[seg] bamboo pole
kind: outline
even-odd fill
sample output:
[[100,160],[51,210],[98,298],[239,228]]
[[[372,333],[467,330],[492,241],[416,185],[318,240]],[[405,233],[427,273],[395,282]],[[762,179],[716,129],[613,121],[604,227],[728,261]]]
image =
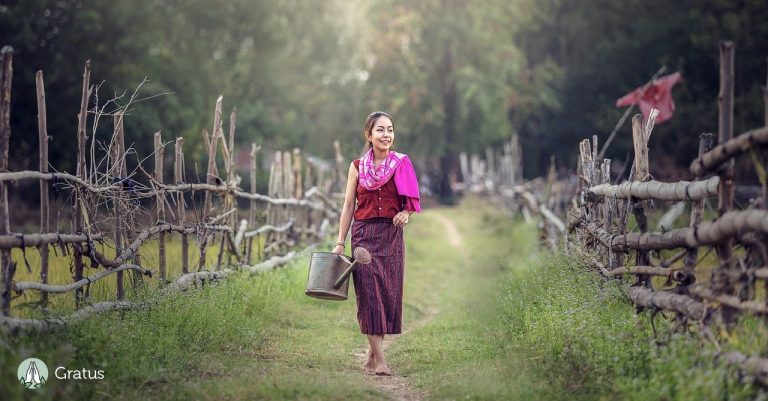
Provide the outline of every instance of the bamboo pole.
[[[202,134],[204,142],[204,149],[208,152],[211,144],[210,141],[210,137],[208,132],[206,128],[202,129]],[[214,176],[218,177],[218,171],[217,166],[218,165],[214,164]]]
[[[292,171],[293,193],[293,198],[298,200],[303,198],[304,194],[302,176],[302,156],[300,148],[294,148],[293,151]],[[301,208],[293,207],[294,220],[301,231],[307,228],[306,223],[306,215],[309,212]]]
[[[229,158],[227,162],[228,164],[228,182],[232,184],[235,180],[235,158],[234,139],[236,127],[236,121],[237,111],[234,107],[230,115],[229,138]],[[238,215],[237,210],[237,200],[231,194],[228,196],[229,204],[228,208],[235,208],[235,213],[229,218],[234,232],[237,230]]]
[[293,151],[293,164],[292,162],[294,188],[293,193],[294,193],[293,197],[296,199],[302,199],[304,192],[302,178],[302,153],[300,148],[294,148]]
[[[637,114],[632,117],[633,143],[635,154],[635,175],[631,178],[635,181],[646,181],[649,177],[649,166],[647,140],[642,128],[642,114]],[[643,201],[638,199],[630,199],[633,204],[633,212],[639,229],[641,233],[646,233],[648,230],[647,220]],[[650,257],[648,252],[644,250],[636,250],[636,265],[641,266],[645,266],[650,265]],[[637,277],[646,288],[652,288],[651,276],[647,275],[641,275]]]
[[[228,141],[228,147],[224,142],[223,150],[225,150],[225,160],[227,175],[227,183],[234,183],[235,179],[234,151],[234,138],[236,126],[236,108],[234,108],[230,115],[230,120]],[[232,228],[234,233],[237,229],[237,200],[230,191],[225,196],[225,210],[233,210],[233,213],[227,218],[227,222]],[[221,269],[223,257],[226,251],[225,243],[226,237],[222,236],[217,266],[217,269]],[[227,265],[231,265],[231,260],[232,252],[227,253]]]
[[[0,50],[0,61],[2,65],[2,71],[0,75],[0,172],[8,171],[8,164],[10,137],[11,133],[10,122],[11,91],[12,77],[12,62],[14,51],[12,47],[6,46]],[[15,271],[15,265],[12,260],[10,250],[4,249],[0,251],[2,266],[2,288],[0,296],[2,297],[2,316],[9,316],[11,303],[11,292],[12,282]],[[7,184],[0,183],[0,236],[10,233]]]
[[[288,198],[292,198],[293,188],[292,155],[290,151],[283,151],[283,182],[282,197]],[[293,220],[293,210],[296,208],[286,205],[283,208],[282,222]],[[280,233],[281,243],[286,243],[288,239],[287,233]]]
[[[281,157],[281,153],[279,151],[275,151],[273,155],[273,160],[270,166],[270,171],[268,185],[268,197],[276,197],[276,182],[278,171],[278,161]],[[275,214],[277,209],[277,205],[267,204],[267,212],[266,225],[275,225],[276,223]],[[266,247],[267,244],[275,238],[275,234],[270,233],[265,236],[264,245],[261,249]],[[264,254],[265,258],[267,256],[265,252]]]
[[[702,214],[705,200],[701,199],[692,203],[692,207],[689,227],[693,228],[697,227],[701,222]],[[711,149],[714,144],[714,135],[710,133],[705,133],[700,135],[700,140],[698,154],[699,158],[705,153]],[[687,249],[687,251],[684,263],[684,269],[689,272],[693,271],[698,258],[698,247],[692,247]],[[712,177],[717,179],[719,185],[719,177]],[[702,177],[696,176],[697,180]]]
[[[613,219],[611,204],[608,199],[603,200],[603,207],[604,229],[610,232],[612,231]],[[601,168],[601,177],[604,184],[608,183],[610,180],[610,167],[611,159],[604,159]],[[609,268],[613,268],[614,262],[612,259],[612,255],[609,255],[609,262],[608,264]]]
[[[77,177],[85,181],[88,179],[86,173],[87,169],[85,157],[86,147],[86,134],[87,114],[90,92],[90,60],[87,60],[84,67],[81,104],[78,120],[77,143],[78,143],[77,160],[77,168],[76,173]],[[83,214],[81,196],[77,190],[74,197],[73,212],[73,217],[74,233],[78,234],[84,232],[83,221]],[[74,280],[79,282],[83,277],[83,271],[84,267],[81,254],[77,248],[75,248],[74,257]],[[83,295],[82,288],[75,291],[75,304],[78,309],[82,301]]]
[[65,293],[83,287],[110,275],[116,272],[120,272],[126,270],[135,270],[138,274],[150,276],[152,275],[151,271],[146,270],[137,265],[129,264],[124,264],[114,268],[104,270],[82,279],[76,282],[64,285],[51,285],[34,282],[20,282],[14,284],[14,291],[36,290],[42,293]]
[[[115,132],[111,158],[113,164],[112,169],[113,173],[119,180],[126,179],[122,166],[125,152],[123,147],[124,143],[123,121],[124,115],[122,111],[117,111],[113,117],[113,120]],[[118,192],[113,199],[115,225],[114,223],[115,249],[116,255],[121,255],[124,240],[123,235],[124,233],[123,220],[125,218],[122,206],[123,192]],[[116,276],[117,288],[117,299],[124,299],[123,272],[119,271]],[[79,279],[74,280],[79,282]]]
[[[160,130],[154,134],[155,175],[154,179],[162,184],[163,181],[163,171],[164,149],[162,142]],[[159,247],[158,251],[159,263],[159,274],[161,282],[165,282],[167,276],[166,267],[165,233],[161,232],[159,235]],[[163,222],[166,220],[165,211],[165,198],[159,191],[157,192],[156,203],[157,217],[158,221]]]
[[[257,193],[257,158],[256,156],[259,149],[255,143],[251,143],[250,162],[250,193]],[[256,204],[255,200],[251,200],[249,206],[249,215],[248,224],[253,229],[256,225]],[[249,238],[246,251],[245,261],[246,265],[251,263],[251,255],[253,244],[253,239]]]
[[[218,138],[221,133],[221,121],[223,96],[220,94],[216,101],[213,128],[213,132],[208,149],[208,166],[206,180],[206,184],[213,184],[215,181],[216,159]],[[205,195],[203,215],[204,220],[210,215],[212,206],[212,194],[206,191]]]
[[707,180],[691,181],[681,181],[666,183],[652,180],[643,182],[639,181],[626,181],[618,185],[602,184],[588,188],[589,192],[595,195],[607,197],[616,197],[620,199],[648,199],[678,201],[698,201],[718,194],[718,188],[720,181],[719,177],[715,176]]
[[341,187],[345,181],[344,158],[341,149],[340,143],[338,140],[334,140],[333,144],[335,153],[335,172],[333,175],[334,182],[330,191],[335,192],[343,191]]
[[592,135],[592,150],[591,157],[593,164],[593,182],[602,182],[600,177],[601,171],[598,167],[599,162],[598,155],[598,139],[597,135]]
[[[48,173],[48,144],[47,119],[43,71],[39,70],[36,74],[36,88],[37,98],[38,120],[39,158],[39,171],[42,173]],[[40,193],[40,234],[50,232],[50,222],[49,220],[50,208],[48,192],[48,183],[44,181],[39,181]],[[43,285],[48,284],[49,254],[49,249],[47,244],[39,246],[39,250],[41,255],[41,269],[40,278]],[[45,291],[40,293],[40,300],[43,306],[47,305],[48,295]]]
[[[218,177],[216,163],[217,145],[221,134],[222,116],[222,106],[223,96],[219,95],[216,102],[214,115],[213,132],[207,149],[208,153],[208,166],[206,178],[207,185],[213,185]],[[212,192],[206,191],[204,197],[204,204],[202,216],[203,222],[207,223],[212,209]],[[199,245],[200,247],[200,254],[198,270],[202,270],[204,268],[206,261],[207,247],[210,240],[206,235]]]
[[[308,161],[305,165],[305,171],[304,188],[306,188],[308,194],[310,191],[317,192],[320,188],[312,186],[313,178],[313,168],[312,163]],[[305,224],[308,228],[314,230],[315,228],[315,220],[314,218],[317,213],[312,210],[307,211],[307,216]]]
[[40,247],[44,245],[56,245],[76,243],[86,242],[89,238],[92,240],[100,240],[104,238],[102,234],[98,233],[87,236],[83,234],[75,234],[42,233],[40,234],[29,234],[25,235],[17,234],[12,234],[0,235],[0,249],[6,249],[28,247]]
[[586,230],[606,245],[610,244],[611,248],[618,251],[624,251],[629,248],[643,250],[656,250],[709,245],[716,245],[726,239],[737,238],[751,232],[762,234],[768,234],[768,211],[760,209],[751,209],[740,211],[731,211],[713,221],[704,221],[696,228],[682,228],[661,232],[632,233],[620,235],[613,235],[604,231],[596,223],[586,223]]
[[[175,144],[174,177],[174,182],[176,185],[181,184],[184,180],[184,166],[183,149],[184,137],[177,137]],[[181,257],[182,273],[185,274],[189,272],[189,267],[188,263],[189,259],[189,244],[187,234],[181,234]],[[177,195],[177,221],[180,226],[184,227],[186,222],[186,209],[183,191],[179,191]]]
[[[720,44],[720,90],[718,96],[718,144],[724,144],[733,138],[733,121],[734,73],[733,69],[734,61],[734,53],[733,42],[723,40]],[[734,267],[733,260],[732,238],[725,238],[717,247],[720,264],[719,268],[713,271],[712,278],[712,289],[716,295],[722,294],[727,296],[734,295],[734,287],[729,277],[730,270]],[[734,175],[733,160],[729,160],[719,174],[721,180],[718,207],[718,213],[721,218],[733,208],[734,190]],[[727,305],[723,305],[721,312],[725,326],[730,326],[736,319],[737,310]]]
[[693,320],[701,320],[705,319],[709,312],[709,308],[704,304],[690,297],[669,292],[653,291],[652,289],[634,286],[625,289],[625,292],[633,303],[644,308],[657,308],[675,311],[684,315]]
[[695,176],[701,176],[708,172],[717,170],[722,164],[727,162],[731,163],[732,159],[751,150],[758,146],[763,147],[768,146],[768,126],[754,129],[740,134],[725,142],[721,142],[706,153],[692,162],[689,169]]

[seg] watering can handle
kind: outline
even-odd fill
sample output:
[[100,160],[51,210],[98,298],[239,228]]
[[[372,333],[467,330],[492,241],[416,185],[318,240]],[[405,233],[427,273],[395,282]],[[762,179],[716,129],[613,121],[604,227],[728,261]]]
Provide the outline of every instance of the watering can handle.
[[351,264],[340,276],[333,285],[334,289],[339,289],[344,282],[354,270],[357,266],[358,261],[354,260]]

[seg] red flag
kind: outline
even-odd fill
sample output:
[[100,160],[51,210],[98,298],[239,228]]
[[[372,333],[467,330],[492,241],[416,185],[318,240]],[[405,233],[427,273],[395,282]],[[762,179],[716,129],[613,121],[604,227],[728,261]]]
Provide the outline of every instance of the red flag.
[[659,114],[656,120],[657,124],[666,121],[673,115],[675,108],[671,93],[672,86],[683,79],[681,74],[678,72],[655,79],[650,85],[638,88],[616,101],[616,107],[622,107],[637,104],[645,119],[647,120],[652,108],[659,109]]

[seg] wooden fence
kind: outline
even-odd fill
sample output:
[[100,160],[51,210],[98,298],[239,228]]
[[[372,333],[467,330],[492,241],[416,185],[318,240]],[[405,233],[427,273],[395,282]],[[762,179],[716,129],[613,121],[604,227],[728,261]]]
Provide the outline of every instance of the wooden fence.
[[517,136],[513,135],[509,141],[503,144],[500,152],[494,152],[491,148],[486,149],[484,158],[477,154],[460,153],[460,162],[462,181],[455,186],[455,190],[483,195],[500,208],[512,214],[520,213],[527,222],[537,224],[540,232],[540,239],[543,244],[552,249],[558,249],[567,228],[559,216],[563,216],[574,201],[578,188],[577,180],[558,180],[554,157],[550,159],[550,165],[546,176],[527,181],[523,179],[522,162],[522,153]]
[[[768,159],[768,88],[764,94],[766,109],[766,126],[733,136],[733,113],[734,49],[732,42],[721,42],[721,48],[718,139],[715,147],[713,134],[701,134],[697,158],[689,165],[695,181],[659,182],[650,177],[648,140],[654,127],[655,113],[645,122],[640,114],[632,119],[634,158],[629,180],[617,185],[610,184],[610,159],[597,160],[597,139],[580,143],[579,173],[581,189],[577,207],[569,213],[568,228],[575,236],[571,250],[582,254],[607,278],[621,280],[626,295],[638,307],[654,311],[671,311],[681,328],[695,321],[703,335],[715,341],[711,325],[732,329],[739,314],[768,315],[768,298],[764,295],[768,285],[768,193],[765,175]],[[734,158],[752,157],[762,184],[762,196],[742,210],[734,210]],[[662,218],[662,231],[649,231],[648,213],[654,201],[684,202],[692,205],[688,227],[672,229],[670,223],[684,208],[677,207]],[[768,383],[768,359],[727,351],[721,358],[738,366],[764,383]],[[707,248],[717,251],[717,265],[709,275],[697,269],[705,256],[702,251]],[[702,218],[706,198],[717,197],[717,217],[709,221]],[[630,215],[634,217],[634,229],[627,229]],[[661,257],[661,251],[672,252],[666,259]],[[763,289],[756,288],[761,281]]]
[[[721,53],[718,138],[709,133],[701,134],[698,146],[698,157],[689,165],[694,181],[660,182],[651,177],[648,143],[654,127],[657,110],[645,122],[639,113],[632,120],[634,156],[628,180],[613,185],[611,179],[624,174],[611,172],[611,159],[598,160],[599,151],[597,136],[582,141],[579,146],[578,172],[571,178],[557,180],[553,163],[547,176],[528,181],[499,168],[493,168],[493,159],[504,159],[506,154],[494,155],[488,152],[484,162],[479,155],[462,156],[464,182],[459,187],[468,191],[484,193],[506,210],[522,213],[526,220],[535,222],[540,229],[542,243],[550,248],[585,260],[607,279],[619,281],[628,299],[642,310],[650,310],[652,322],[658,311],[671,311],[677,329],[698,327],[698,333],[718,344],[713,326],[732,329],[741,313],[768,318],[768,192],[766,174],[768,170],[768,80],[764,88],[765,126],[733,136],[733,117],[734,46],[730,41],[720,44]],[[741,211],[734,208],[734,161],[739,158],[751,158],[761,184],[761,193]],[[745,373],[768,385],[768,358],[736,352],[722,352],[719,358],[737,366]],[[649,228],[648,217],[650,210],[666,202],[676,202],[662,217],[655,232]],[[704,220],[705,203],[708,198],[717,199],[717,218]],[[691,210],[688,227],[672,228],[688,204]],[[716,252],[716,266],[703,266],[711,250]],[[504,148],[515,148],[514,139]],[[566,225],[558,216],[568,217]]]
[[[154,171],[146,172],[139,163],[133,171],[128,172],[126,160],[133,150],[126,149],[124,127],[125,107],[109,113],[95,104],[94,93],[98,88],[90,83],[90,62],[85,63],[78,121],[76,173],[51,172],[48,160],[48,143],[43,72],[37,72],[38,121],[40,144],[39,171],[9,171],[10,111],[13,49],[5,46],[2,50],[2,78],[0,85],[0,251],[2,265],[0,325],[13,330],[51,328],[96,312],[137,306],[125,300],[124,273],[132,270],[135,287],[148,278],[156,280],[162,291],[181,290],[205,280],[216,280],[238,271],[260,272],[286,263],[299,254],[289,249],[297,245],[324,240],[330,224],[338,218],[339,208],[323,192],[335,187],[338,172],[327,173],[323,163],[303,157],[300,149],[275,152],[270,170],[267,196],[256,192],[258,146],[251,143],[249,191],[243,190],[235,166],[236,110],[230,114],[228,136],[224,136],[221,95],[216,102],[211,134],[203,132],[208,159],[205,183],[187,182],[182,137],[173,142],[173,180],[166,183],[165,155],[171,148],[171,142],[164,142],[160,132],[154,133]],[[40,233],[13,233],[9,220],[9,191],[13,191],[13,182],[36,179],[40,185]],[[73,293],[77,311],[68,317],[51,319],[24,319],[11,316],[12,299],[28,291],[39,292],[41,305],[46,306],[49,294]],[[68,193],[72,219],[72,233],[50,232],[50,189]],[[12,259],[12,248],[38,248],[41,255],[40,280],[36,282],[18,282],[13,279],[19,263],[26,263],[26,252],[23,261]],[[73,283],[61,285],[48,284],[49,251],[59,249],[73,259]],[[116,300],[89,304],[88,291],[90,284],[116,274]],[[180,263],[182,272],[181,277],[168,277],[166,239],[172,232],[181,237],[181,254]],[[158,266],[142,266],[142,244],[157,239]],[[101,117],[112,117],[113,134],[105,144],[96,140],[97,123]],[[195,240],[199,261],[197,266],[189,267],[190,236]],[[206,253],[215,243],[219,250],[215,264],[206,265]],[[115,248],[113,259],[99,251],[99,246]],[[247,217],[240,220],[238,202],[247,205]],[[224,173],[220,174],[216,160],[217,154],[224,159]],[[266,223],[261,225],[259,215],[266,213]],[[86,267],[99,271],[86,275]],[[93,128],[87,137],[89,120]]]

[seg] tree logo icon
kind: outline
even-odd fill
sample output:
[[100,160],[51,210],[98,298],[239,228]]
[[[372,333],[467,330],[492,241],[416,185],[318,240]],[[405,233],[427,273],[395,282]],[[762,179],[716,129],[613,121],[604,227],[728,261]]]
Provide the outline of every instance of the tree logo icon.
[[42,387],[46,383],[48,376],[48,369],[46,364],[42,360],[35,358],[28,358],[20,364],[17,370],[17,375],[21,384],[30,389],[34,389]]

